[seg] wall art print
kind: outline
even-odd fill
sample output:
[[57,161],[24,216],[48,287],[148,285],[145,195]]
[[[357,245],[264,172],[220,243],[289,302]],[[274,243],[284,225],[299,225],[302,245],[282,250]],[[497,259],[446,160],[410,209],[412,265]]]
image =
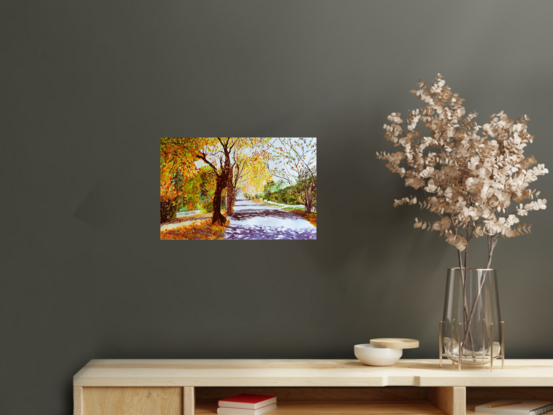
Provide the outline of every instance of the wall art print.
[[160,140],[160,239],[165,240],[187,239],[192,240],[317,240],[317,153],[316,138],[240,137],[167,137]]

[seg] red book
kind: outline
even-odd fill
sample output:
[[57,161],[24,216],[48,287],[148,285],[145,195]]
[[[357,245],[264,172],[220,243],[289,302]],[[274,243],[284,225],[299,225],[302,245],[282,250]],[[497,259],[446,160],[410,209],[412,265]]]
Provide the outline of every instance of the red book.
[[220,400],[218,402],[219,407],[226,408],[233,408],[248,409],[253,410],[257,409],[276,403],[276,396],[272,395],[263,395],[245,394],[241,394],[232,397]]

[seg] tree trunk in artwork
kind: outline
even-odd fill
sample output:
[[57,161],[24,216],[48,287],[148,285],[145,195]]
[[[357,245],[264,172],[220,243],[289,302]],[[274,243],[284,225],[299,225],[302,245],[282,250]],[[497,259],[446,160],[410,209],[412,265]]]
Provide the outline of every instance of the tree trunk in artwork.
[[228,175],[227,192],[227,203],[226,210],[227,216],[231,216],[232,215],[234,211],[235,197],[235,190],[233,178],[233,169],[231,168]]
[[217,177],[216,188],[213,200],[213,213],[212,224],[218,223],[223,226],[226,222],[226,217],[222,214],[220,209],[221,205],[221,195],[223,190],[227,185],[227,181],[228,173],[224,173]]
[[313,201],[313,195],[312,193],[313,189],[313,185],[312,183],[304,185],[306,186],[303,192],[303,201],[306,213],[311,213]]
[[307,194],[304,205],[306,214],[307,213],[311,213],[312,207],[312,199],[309,194],[308,196]]

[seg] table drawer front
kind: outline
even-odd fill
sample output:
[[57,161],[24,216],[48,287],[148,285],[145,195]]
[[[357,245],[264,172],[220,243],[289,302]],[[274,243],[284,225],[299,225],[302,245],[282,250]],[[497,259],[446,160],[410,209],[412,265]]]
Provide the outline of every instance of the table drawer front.
[[82,390],[82,415],[183,415],[183,387],[84,387]]

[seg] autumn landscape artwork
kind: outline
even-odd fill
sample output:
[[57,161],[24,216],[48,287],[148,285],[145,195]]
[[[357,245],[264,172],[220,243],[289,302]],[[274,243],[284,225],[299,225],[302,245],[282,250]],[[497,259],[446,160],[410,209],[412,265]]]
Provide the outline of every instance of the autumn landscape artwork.
[[165,240],[317,240],[317,153],[316,138],[242,137],[167,137],[160,140],[160,239]]

